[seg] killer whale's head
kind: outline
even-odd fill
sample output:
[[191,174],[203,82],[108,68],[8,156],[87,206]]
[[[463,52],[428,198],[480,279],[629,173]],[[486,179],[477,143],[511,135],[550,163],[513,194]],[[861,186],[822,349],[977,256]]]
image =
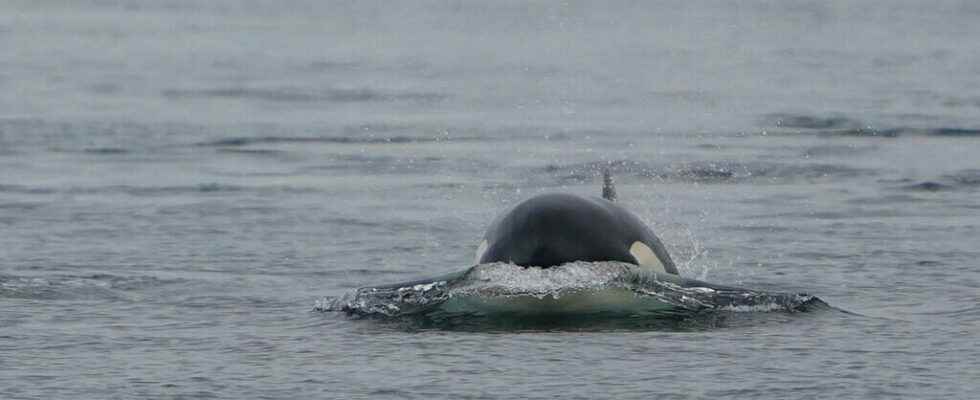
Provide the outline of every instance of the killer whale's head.
[[584,197],[563,193],[543,194],[523,201],[495,220],[488,229],[476,252],[475,263],[506,262],[524,266],[551,267],[574,261],[618,261],[631,263],[662,273],[678,274],[677,269],[662,243],[655,235],[638,217],[614,202],[616,194],[611,177],[607,172],[604,180],[603,197]]

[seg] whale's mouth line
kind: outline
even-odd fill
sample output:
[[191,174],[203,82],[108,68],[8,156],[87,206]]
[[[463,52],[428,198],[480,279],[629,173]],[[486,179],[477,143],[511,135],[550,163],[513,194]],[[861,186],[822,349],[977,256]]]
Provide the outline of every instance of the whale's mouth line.
[[788,314],[832,308],[817,297],[801,293],[771,292],[723,286],[654,271],[633,264],[620,262],[574,262],[555,267],[542,268],[500,263],[480,264],[467,269],[439,277],[395,284],[360,288],[339,298],[327,299],[317,303],[315,310],[342,312],[352,316],[384,318],[420,318],[428,320],[455,320],[471,318],[517,318],[532,321],[538,318],[572,320],[598,315],[619,320],[642,318],[704,318],[709,315],[727,314],[778,313]]

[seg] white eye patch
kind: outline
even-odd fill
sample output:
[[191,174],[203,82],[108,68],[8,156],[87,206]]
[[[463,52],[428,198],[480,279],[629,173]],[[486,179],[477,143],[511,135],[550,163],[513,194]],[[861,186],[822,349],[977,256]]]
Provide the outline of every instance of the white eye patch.
[[630,254],[635,258],[639,266],[651,268],[658,273],[666,273],[665,267],[653,251],[646,245],[640,241],[636,241],[631,246],[629,250]]
[[486,251],[488,247],[488,242],[485,240],[483,240],[478,247],[475,254],[475,258],[473,263],[474,265],[478,265],[479,264],[481,259]]

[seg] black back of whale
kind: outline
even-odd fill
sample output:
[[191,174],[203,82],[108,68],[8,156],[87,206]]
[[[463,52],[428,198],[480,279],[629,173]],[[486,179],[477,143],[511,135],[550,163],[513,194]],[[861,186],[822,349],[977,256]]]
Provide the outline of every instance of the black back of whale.
[[508,212],[494,221],[488,229],[484,237],[487,246],[478,263],[508,262],[523,266],[551,267],[574,261],[618,261],[639,264],[629,250],[635,241],[642,242],[655,253],[667,273],[678,274],[676,267],[660,240],[654,234],[638,217],[612,201],[596,197],[581,197],[573,194],[554,193],[537,196],[521,202]]

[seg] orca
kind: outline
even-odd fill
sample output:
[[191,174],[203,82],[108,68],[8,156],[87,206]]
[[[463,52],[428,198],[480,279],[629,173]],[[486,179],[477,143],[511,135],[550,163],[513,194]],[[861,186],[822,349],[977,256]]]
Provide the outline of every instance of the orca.
[[677,268],[659,238],[635,215],[615,202],[616,193],[612,176],[605,170],[602,197],[584,197],[566,193],[552,193],[539,195],[521,202],[494,220],[487,230],[476,252],[475,263],[482,264],[498,262],[515,264],[519,266],[549,268],[576,261],[594,262],[613,261],[631,263],[658,273],[679,275]]
[[[385,285],[365,287],[317,309],[363,315],[401,316],[406,315],[436,315],[440,321],[458,321],[471,317],[478,318],[502,314],[510,327],[509,316],[528,317],[545,316],[544,321],[556,321],[555,315],[629,315],[631,320],[637,317],[673,317],[688,315],[679,313],[719,310],[804,311],[812,307],[830,307],[818,298],[804,294],[765,292],[719,285],[682,277],[661,241],[639,218],[616,202],[616,192],[610,175],[605,171],[602,197],[586,197],[560,193],[539,195],[523,201],[499,216],[490,224],[476,253],[475,266],[435,277]],[[578,261],[587,263],[566,265]]]

